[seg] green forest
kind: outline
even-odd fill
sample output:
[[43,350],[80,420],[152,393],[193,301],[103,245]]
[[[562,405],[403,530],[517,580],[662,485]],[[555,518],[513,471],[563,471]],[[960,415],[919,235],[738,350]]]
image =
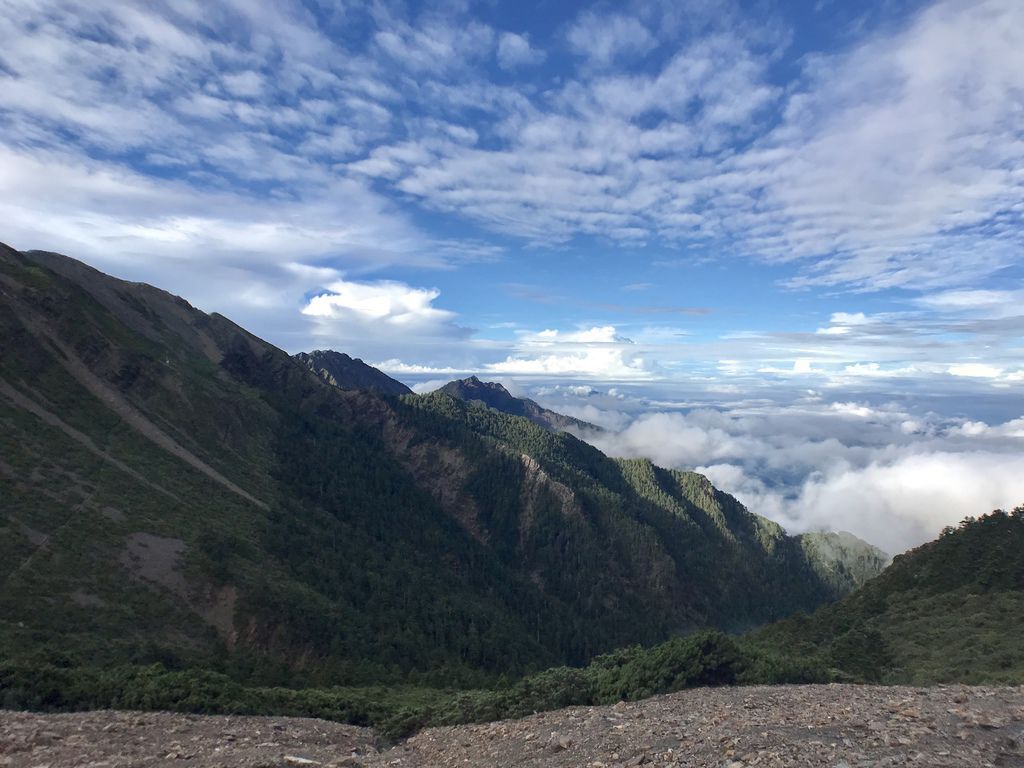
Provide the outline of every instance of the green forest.
[[[650,647],[631,646],[598,656],[584,667],[556,667],[515,680],[505,678],[486,688],[465,689],[449,686],[410,685],[300,688],[248,685],[222,673],[201,669],[173,670],[162,664],[95,669],[51,663],[5,663],[0,666],[0,705],[50,711],[101,708],[160,709],[204,713],[234,713],[314,716],[375,727],[388,737],[402,737],[421,727],[508,718],[573,705],[609,704],[699,686],[838,682],[924,684],[960,682],[1020,684],[1024,679],[1024,602],[1021,598],[1024,587],[1024,507],[967,520],[937,540],[898,558],[886,572],[849,597],[808,616],[788,619],[740,636],[707,629]],[[965,613],[962,605],[969,595],[975,604]]]

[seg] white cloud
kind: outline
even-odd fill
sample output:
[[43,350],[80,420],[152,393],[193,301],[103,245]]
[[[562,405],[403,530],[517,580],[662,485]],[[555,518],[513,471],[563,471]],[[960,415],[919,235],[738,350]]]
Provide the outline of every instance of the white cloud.
[[876,410],[862,403],[848,402],[833,402],[829,406],[834,412],[859,418],[876,418],[878,414]]
[[325,292],[310,298],[302,310],[303,314],[314,318],[327,328],[372,326],[389,329],[405,335],[465,336],[467,331],[454,324],[456,313],[435,307],[433,303],[440,295],[439,290],[418,288],[394,281],[359,282],[339,279],[328,284]]
[[474,349],[470,339],[475,329],[462,326],[456,313],[437,305],[441,295],[437,289],[413,286],[399,281],[381,280],[364,281],[338,275],[334,280],[319,283],[320,289],[303,296],[299,315],[310,323],[298,348],[329,348],[343,351],[366,360],[379,360],[370,364],[391,374],[419,380],[423,377],[459,373],[476,369],[475,361],[465,351]]
[[631,340],[619,334],[615,326],[608,325],[567,331],[548,329],[538,332],[520,332],[516,343],[517,351],[503,360],[486,364],[484,370],[491,373],[548,378],[555,376],[576,376],[609,379],[647,379],[652,377],[651,366]]
[[[419,250],[426,240],[361,182],[341,180],[311,190],[307,199],[280,200],[272,204],[231,191],[192,188],[185,182],[157,180],[123,168],[47,150],[17,152],[0,146],[0,220],[5,221],[3,239],[15,247],[44,249],[66,253],[122,278],[149,282],[183,296],[204,310],[221,312],[289,350],[310,349],[315,334],[330,326],[299,313],[305,294],[322,289],[339,271],[323,264],[342,264],[354,270],[401,264],[438,265],[464,258],[455,243]],[[435,326],[441,326],[445,316],[434,314]],[[380,335],[367,334],[362,342]]]
[[938,292],[922,296],[916,299],[916,303],[929,309],[947,312],[952,312],[996,318],[1016,317],[1024,313],[1024,290],[957,290]]
[[416,74],[437,74],[465,69],[470,62],[493,49],[494,31],[488,26],[473,20],[458,20],[433,17],[424,19],[414,25],[396,18],[389,18],[387,26],[374,35],[374,42],[385,55],[396,63]]
[[[599,235],[622,243],[696,241],[716,244],[719,250],[802,266],[791,286],[838,285],[870,290],[891,287],[927,289],[968,284],[1013,262],[1021,244],[1018,222],[1024,177],[1010,171],[1024,160],[1024,144],[1015,110],[1024,46],[1024,9],[1012,0],[946,1],[919,12],[902,29],[870,36],[841,54],[808,56],[802,74],[782,89],[770,83],[769,72],[780,50],[765,43],[765,31],[708,22],[699,37],[678,39],[660,51],[654,67],[636,68],[628,62],[661,44],[638,17],[585,11],[570,28],[569,41],[595,68],[584,67],[559,88],[537,92],[523,88],[494,100],[489,146],[469,149],[424,138],[415,145],[429,156],[411,163],[393,159],[381,173],[433,209],[468,216],[490,228],[551,245],[580,234]],[[843,335],[858,315],[853,312],[822,334]],[[615,72],[601,67],[618,60]]]
[[498,63],[503,69],[512,70],[520,67],[540,64],[546,57],[544,52],[532,47],[527,36],[506,32],[501,34],[498,40],[497,55]]
[[991,379],[992,378],[997,378],[1003,373],[1002,369],[991,365],[980,363],[962,363],[949,366],[948,372],[954,376]]
[[502,361],[486,364],[484,369],[491,373],[542,377],[561,376],[579,376],[606,379],[649,379],[652,375],[643,358],[632,356],[620,349],[609,349],[589,348],[573,352],[565,352],[537,355],[512,355]]
[[222,78],[223,87],[234,96],[248,97],[258,97],[266,86],[264,77],[257,72],[250,70],[245,70],[226,74]]
[[736,438],[720,427],[698,424],[679,413],[655,413],[642,414],[620,433],[613,435],[602,435],[588,436],[588,440],[605,452],[614,456],[638,456],[648,458],[662,466],[692,466],[732,455],[737,449]]
[[[221,260],[240,255],[275,260],[282,254],[313,256],[344,253],[352,263],[383,256],[391,246],[390,260],[402,262],[417,258],[411,242],[416,231],[390,210],[390,206],[361,183],[341,180],[314,190],[316,196],[302,201],[279,201],[270,212],[265,201],[241,194],[213,189],[196,189],[183,182],[161,181],[124,168],[52,151],[17,151],[0,146],[0,191],[6,228],[23,247],[56,248],[107,261],[148,252],[153,257],[183,258],[201,251],[207,259]],[[324,197],[328,195],[347,198],[345,206]]]
[[998,508],[1010,508],[1024,500],[1024,456],[989,452],[935,452],[920,454],[911,453],[857,467],[836,465],[811,476],[796,488],[783,493],[749,477],[735,465],[697,467],[714,481],[738,495],[750,508],[775,519],[793,530],[849,530],[894,554],[938,536],[943,526],[954,525],[967,516],[976,516]]
[[616,387],[603,390],[587,384],[546,384],[525,389],[523,396],[530,397],[545,407],[595,425],[614,430],[624,429],[634,419],[636,410],[643,407],[642,402],[626,395]]
[[641,55],[651,50],[656,44],[654,36],[637,18],[621,14],[605,15],[585,12],[576,21],[569,30],[567,38],[572,50],[577,54],[596,64],[607,65],[620,56]]
[[1008,421],[1002,424],[990,425],[982,421],[967,421],[948,430],[946,434],[973,437],[1003,437],[1024,439],[1024,417]]
[[698,409],[687,413],[650,411],[632,415],[632,421],[617,433],[587,434],[583,437],[610,455],[647,457],[664,466],[692,469],[707,474],[720,488],[736,495],[752,510],[778,521],[794,532],[817,529],[848,530],[895,553],[936,536],[943,526],[998,507],[1009,508],[1024,501],[1024,417],[993,425],[980,421],[949,422],[929,413],[914,417],[898,406],[842,401],[826,402],[811,399],[785,406],[764,404],[721,410]]
[[919,375],[925,375],[926,372],[914,367],[884,368],[877,363],[861,363],[845,366],[842,370],[842,376],[847,377],[886,378],[895,378]]
[[[297,243],[291,257],[317,256],[323,200],[374,198],[367,176],[436,209],[469,217],[487,227],[551,245],[587,233],[625,242],[694,240],[740,243],[734,250],[772,260],[806,260],[796,284],[935,287],[978,279],[1014,259],[1023,178],[1012,171],[1024,158],[1015,98],[1024,64],[1024,9],[1012,0],[935,3],[892,32],[871,34],[842,54],[814,54],[784,90],[768,75],[787,36],[691,5],[684,13],[635,6],[630,13],[584,11],[568,26],[567,43],[588,62],[548,89],[489,82],[481,62],[492,55],[506,68],[537,62],[542,55],[524,35],[496,31],[457,10],[406,17],[383,7],[360,18],[373,32],[371,45],[349,47],[298,4],[223,6],[205,17],[194,7],[133,6],[104,0],[85,6],[51,0],[0,11],[0,31],[7,42],[2,143],[47,165],[39,180],[60,179],[64,164],[91,165],[107,176],[128,173],[119,158],[134,150],[182,173],[182,184],[198,190],[255,183],[271,187],[253,220],[286,218]],[[26,236],[44,239],[53,224],[84,237],[75,223],[95,212],[67,200],[32,218],[29,213],[60,185],[52,183],[24,207],[19,223]],[[396,248],[385,238],[383,250],[423,261],[423,235],[402,221]],[[166,239],[167,231],[105,204],[138,241]],[[997,291],[931,296],[932,305],[998,300]],[[330,220],[357,229],[364,219],[335,206]],[[848,336],[851,319],[838,317],[821,335]],[[276,217],[281,199],[310,216]],[[658,49],[654,65],[635,66],[635,60]],[[182,82],[205,84],[182,93]]]
[[[378,142],[391,131],[391,107],[399,95],[378,64],[339,42],[298,4],[163,5],[45,0],[35,3],[0,5],[0,34],[8,41],[0,74],[5,119],[0,129],[0,218],[4,223],[3,239],[16,247],[64,251],[121,277],[151,282],[185,296],[201,308],[220,310],[289,349],[308,348],[312,336],[309,317],[300,314],[304,296],[323,287],[323,278],[288,268],[293,261],[356,272],[398,265],[435,268],[497,258],[502,248],[479,241],[437,240],[418,227],[364,177],[348,173],[338,161],[363,154],[368,142]],[[489,52],[488,30],[472,25],[447,35],[434,35],[456,60],[471,48]],[[445,135],[467,137],[463,126],[444,124]]]
[[765,185],[766,207],[777,211],[763,223],[777,225],[777,232],[762,239],[762,252],[780,257],[834,254],[816,264],[799,285],[845,283],[870,287],[943,285],[967,282],[1008,263],[1016,236],[1002,215],[1020,200],[1022,178],[1005,170],[1021,162],[1021,129],[1015,106],[1024,58],[1024,7],[1012,0],[982,0],[978,2],[939,2],[923,10],[904,30],[870,40],[842,56],[817,56],[809,66],[807,88],[790,97],[785,122],[772,136],[780,166],[741,158],[738,165],[758,174]]
[[[827,372],[816,368],[815,361],[809,358],[799,358],[793,361],[791,368],[787,368],[771,365],[759,367],[756,372],[763,374],[769,374],[777,376],[792,376],[827,375]],[[734,366],[732,370],[736,371],[743,370]]]
[[[127,278],[158,283],[208,309],[224,311],[290,349],[309,347],[312,327],[347,343],[392,343],[351,307],[335,307],[336,323],[300,310],[334,278],[371,284],[365,273],[393,266],[439,268],[499,258],[503,250],[487,239],[441,240],[422,229],[412,205],[548,246],[583,234],[615,243],[712,245],[715,252],[799,263],[796,285],[897,286],[926,291],[906,313],[838,312],[800,332],[680,340],[687,329],[625,327],[608,337],[602,316],[589,328],[418,351],[411,346],[362,349],[364,356],[398,359],[428,368],[491,365],[509,375],[613,377],[631,381],[691,372],[720,395],[814,378],[819,388],[865,388],[885,377],[942,388],[1018,388],[1024,381],[1016,340],[1024,327],[1019,285],[964,288],[1019,257],[1024,145],[1017,108],[1024,47],[1021,5],[1010,0],[938,1],[897,26],[868,30],[839,54],[813,54],[794,64],[789,82],[776,82],[788,35],[769,19],[756,27],[709,3],[673,8],[643,4],[585,10],[557,33],[581,56],[529,71],[544,56],[530,38],[482,25],[460,3],[416,13],[393,6],[347,7],[343,22],[368,33],[349,37],[299,3],[149,4],[42,0],[0,6],[0,34],[7,43],[0,77],[5,117],[0,129],[0,216],[12,245],[62,250]],[[465,338],[453,317],[428,316],[434,300],[406,313],[410,324],[445,339]],[[292,262],[334,273],[290,271]],[[345,327],[368,329],[352,339]]]
[[833,325],[850,326],[855,326],[864,325],[870,322],[868,317],[862,312],[853,313],[843,312],[834,312],[830,317],[830,321]]
[[525,332],[519,335],[524,342],[538,344],[549,344],[557,342],[570,343],[586,343],[631,344],[631,340],[618,334],[615,326],[595,326],[588,329],[582,329],[574,331],[560,331],[556,329],[546,329],[536,333]]
[[538,394],[551,394],[557,392],[565,392],[576,397],[589,397],[599,392],[589,385],[555,385],[554,387],[546,388],[542,388],[538,390]]
[[834,312],[830,317],[830,325],[826,327],[817,329],[816,333],[822,335],[845,335],[850,334],[852,330],[861,326],[867,325],[872,321],[862,312],[855,313],[839,312]]
[[563,405],[558,408],[558,412],[600,427],[611,430],[620,430],[626,427],[630,422],[632,417],[626,413],[603,409],[591,404],[581,405]]
[[[403,374],[412,375],[455,375],[468,372],[467,371],[449,367],[436,367],[405,363],[397,359],[391,359],[378,362],[370,363],[371,366],[391,374],[399,375]],[[413,389],[418,392],[431,391],[448,382],[448,379],[437,379],[417,384]]]

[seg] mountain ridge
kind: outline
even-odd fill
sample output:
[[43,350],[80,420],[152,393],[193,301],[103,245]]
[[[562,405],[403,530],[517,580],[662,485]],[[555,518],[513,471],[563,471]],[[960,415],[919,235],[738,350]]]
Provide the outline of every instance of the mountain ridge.
[[553,430],[579,429],[603,432],[602,428],[584,421],[544,408],[531,399],[515,397],[499,382],[486,382],[473,375],[468,378],[449,382],[436,391],[443,393],[459,400],[479,403],[503,413],[516,416],[521,416],[546,429]]
[[804,552],[823,578],[841,592],[852,592],[885,569],[892,560],[890,555],[846,531],[811,531],[796,536]]
[[579,663],[622,644],[654,642],[700,626],[747,628],[835,598],[841,594],[816,571],[796,540],[700,479],[638,462],[617,462],[568,434],[440,394],[394,398],[330,385],[307,366],[216,313],[206,314],[159,288],[116,280],[60,254],[0,249],[0,486],[9,502],[0,521],[0,649],[11,658],[65,658],[75,664],[166,663],[179,667],[217,670],[241,680],[270,684],[420,681],[465,685],[563,663]]
[[307,353],[302,351],[293,356],[326,382],[342,389],[367,389],[391,396],[400,396],[414,393],[409,387],[359,359],[333,350],[317,350]]

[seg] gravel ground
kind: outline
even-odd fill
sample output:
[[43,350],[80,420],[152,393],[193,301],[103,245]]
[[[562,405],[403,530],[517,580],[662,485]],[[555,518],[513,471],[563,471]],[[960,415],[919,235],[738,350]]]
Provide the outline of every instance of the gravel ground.
[[316,719],[187,715],[171,713],[98,711],[68,714],[40,714],[0,711],[0,766],[39,768],[166,766],[188,768],[193,766],[270,767],[297,765],[359,765],[358,756],[374,752],[374,733],[370,730]]
[[56,715],[0,712],[0,767],[120,766],[352,766],[410,768],[433,766],[528,766],[600,768],[618,766],[712,766],[719,768],[774,766],[857,768],[899,766],[1002,766],[1024,768],[1024,688],[943,687],[931,688],[844,686],[834,685],[698,689],[610,707],[577,707],[491,724],[428,729],[396,746],[378,752],[373,731],[304,718],[211,717],[157,713],[98,712]]

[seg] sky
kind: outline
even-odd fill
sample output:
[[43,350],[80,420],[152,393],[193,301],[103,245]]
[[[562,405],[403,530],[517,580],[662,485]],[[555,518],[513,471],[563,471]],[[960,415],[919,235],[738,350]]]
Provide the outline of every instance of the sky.
[[17,248],[58,250],[122,278],[151,282],[236,321],[290,352],[328,347],[359,356],[423,391],[446,379],[475,373],[612,429],[587,437],[607,451],[705,471],[720,486],[794,530],[841,526],[895,551],[931,538],[944,523],[1024,501],[1024,8],[1020,0],[739,1],[331,3],[324,0],[0,1],[0,240]]

